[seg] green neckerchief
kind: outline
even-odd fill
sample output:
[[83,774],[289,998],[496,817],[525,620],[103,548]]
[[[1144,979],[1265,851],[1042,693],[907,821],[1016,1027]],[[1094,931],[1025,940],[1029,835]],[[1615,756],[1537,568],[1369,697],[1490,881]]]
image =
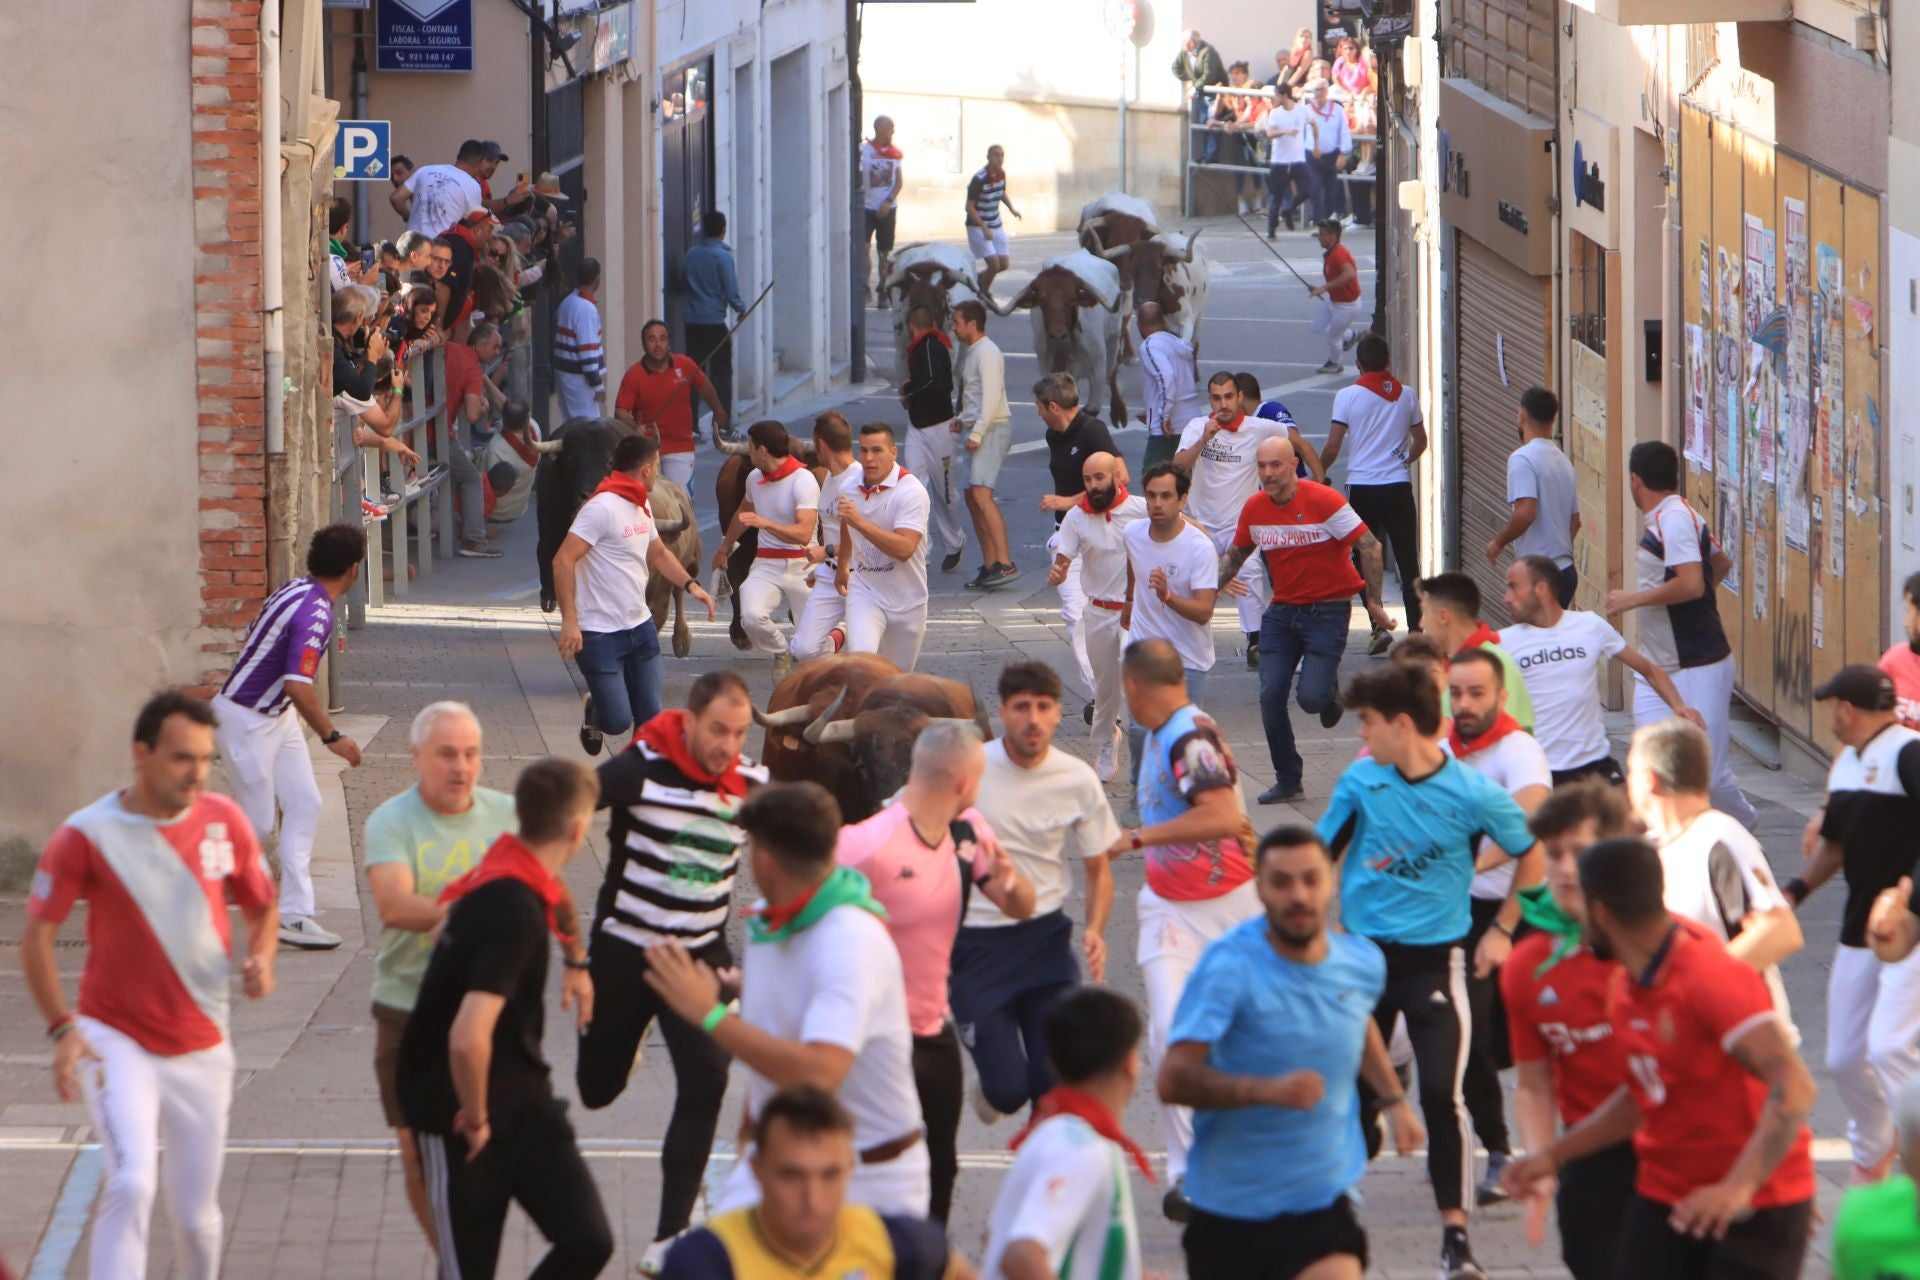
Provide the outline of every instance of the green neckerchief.
[[887,918],[887,911],[873,895],[868,880],[862,873],[847,867],[836,867],[794,916],[775,929],[767,926],[764,907],[750,919],[750,936],[755,943],[784,941],[815,924],[831,910],[840,906],[853,906],[869,911],[882,920]]
[[346,259],[349,255],[348,247],[345,242],[335,236],[329,240],[329,249],[331,254]]
[[1548,957],[1535,971],[1534,976],[1538,978],[1577,950],[1581,944],[1579,924],[1564,913],[1553,900],[1547,886],[1543,884],[1520,890],[1521,912],[1523,921],[1555,939],[1555,945]]

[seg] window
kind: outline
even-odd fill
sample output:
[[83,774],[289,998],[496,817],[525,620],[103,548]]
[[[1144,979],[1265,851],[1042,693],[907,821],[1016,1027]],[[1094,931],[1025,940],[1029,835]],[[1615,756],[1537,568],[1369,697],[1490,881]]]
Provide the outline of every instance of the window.
[[1606,251],[1595,242],[1576,231],[1570,234],[1571,252],[1568,275],[1568,322],[1571,337],[1602,356],[1606,354],[1607,309],[1606,286]]

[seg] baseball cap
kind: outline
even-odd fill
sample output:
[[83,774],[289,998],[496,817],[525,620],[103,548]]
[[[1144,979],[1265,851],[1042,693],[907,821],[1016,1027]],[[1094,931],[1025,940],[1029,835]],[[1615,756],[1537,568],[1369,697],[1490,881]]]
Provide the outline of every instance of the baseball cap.
[[483,140],[478,144],[483,158],[496,160],[504,162],[510,158],[497,141],[491,140]]
[[1842,668],[1831,678],[1814,689],[1813,696],[1816,701],[1838,699],[1865,711],[1892,711],[1897,704],[1895,687],[1891,676],[1872,665],[1854,664]]

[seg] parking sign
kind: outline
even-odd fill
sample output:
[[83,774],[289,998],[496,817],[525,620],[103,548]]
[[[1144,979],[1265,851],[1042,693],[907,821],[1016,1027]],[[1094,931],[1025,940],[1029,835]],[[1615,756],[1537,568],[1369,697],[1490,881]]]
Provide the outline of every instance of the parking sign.
[[338,121],[333,174],[335,180],[356,181],[385,180],[388,176],[390,152],[390,121]]

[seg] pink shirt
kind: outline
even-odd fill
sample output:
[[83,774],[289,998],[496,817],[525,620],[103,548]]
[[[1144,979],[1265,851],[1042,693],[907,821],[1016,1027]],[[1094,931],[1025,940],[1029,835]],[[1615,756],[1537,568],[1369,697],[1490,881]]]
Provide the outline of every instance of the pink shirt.
[[1879,668],[1893,678],[1896,690],[1898,715],[1902,724],[1920,731],[1920,655],[1916,655],[1909,644],[1901,642],[1888,649],[1879,662]]
[[[914,1036],[931,1036],[940,1033],[948,1011],[948,980],[953,945],[961,922],[962,900],[958,853],[950,834],[935,848],[928,845],[914,828],[902,803],[894,803],[866,820],[841,829],[836,852],[836,862],[860,871],[869,879],[874,895],[887,910],[887,928],[900,955],[905,981],[909,1019]],[[977,844],[970,846],[970,864],[977,883],[991,865],[986,851]],[[992,831],[979,811],[970,808],[961,815],[982,839],[992,838]]]

